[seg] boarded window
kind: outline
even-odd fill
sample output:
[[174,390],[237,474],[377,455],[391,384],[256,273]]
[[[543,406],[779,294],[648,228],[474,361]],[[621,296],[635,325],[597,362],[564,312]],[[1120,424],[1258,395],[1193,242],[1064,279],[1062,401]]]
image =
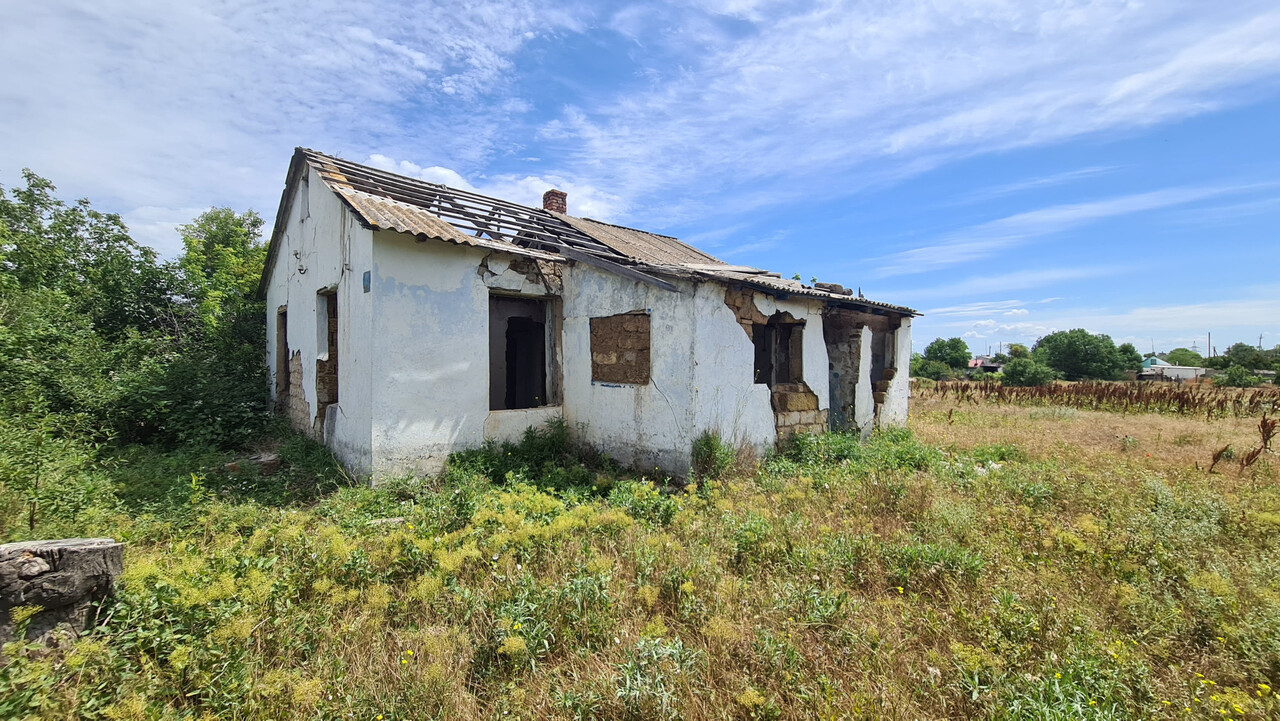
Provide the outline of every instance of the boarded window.
[[547,382],[548,337],[546,330],[548,315],[548,303],[542,300],[501,296],[490,296],[490,410],[501,410],[531,408],[549,405]]
[[337,403],[339,398],[338,375],[338,306],[336,293],[331,291],[323,291],[317,294],[317,358],[316,393],[320,418],[328,406]]
[[650,356],[650,317],[647,312],[636,311],[618,315],[590,319],[590,339],[593,381],[647,385],[650,380],[651,363]]
[[802,352],[803,322],[792,321],[781,315],[776,315],[764,324],[754,323],[752,337],[754,348],[754,383],[772,385],[788,383],[798,383],[803,381],[803,361]]
[[290,353],[287,338],[287,310],[286,306],[281,306],[277,315],[275,342],[275,358],[276,374],[275,385],[277,410],[283,411],[288,408],[290,392]]

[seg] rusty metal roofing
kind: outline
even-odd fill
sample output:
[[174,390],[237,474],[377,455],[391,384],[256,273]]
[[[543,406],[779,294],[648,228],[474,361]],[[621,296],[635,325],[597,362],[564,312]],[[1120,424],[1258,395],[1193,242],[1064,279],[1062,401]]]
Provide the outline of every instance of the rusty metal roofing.
[[516,252],[528,248],[556,253],[565,247],[612,260],[626,260],[606,245],[568,224],[550,212],[377,169],[306,149],[298,149],[303,157],[369,226],[389,229],[458,244],[485,246]]
[[918,311],[907,307],[878,302],[850,293],[837,293],[806,285],[796,280],[781,278],[776,274],[758,270],[751,272],[745,272],[738,266],[719,268],[711,266],[695,269],[695,274],[705,278],[755,287],[766,291],[784,294],[818,298],[844,305],[863,306],[911,316],[919,315]]
[[660,277],[709,280],[752,287],[770,293],[811,297],[835,303],[909,315],[919,315],[910,308],[876,302],[847,293],[831,292],[839,286],[812,287],[762,270],[728,264],[672,237],[552,212],[392,173],[298,147],[291,163],[258,293],[265,298],[266,281],[274,264],[294,194],[305,167],[314,168],[323,180],[368,227],[405,233],[418,237],[559,261],[576,260],[623,276],[671,290],[678,288]]
[[448,223],[414,206],[355,190],[348,187],[341,187],[334,190],[370,227],[409,234],[421,238],[433,239],[561,262],[566,259],[559,256],[506,242],[466,235]]
[[635,261],[655,265],[710,264],[723,265],[722,261],[672,237],[606,223],[592,219],[556,214],[563,220],[576,228],[600,241],[619,253]]

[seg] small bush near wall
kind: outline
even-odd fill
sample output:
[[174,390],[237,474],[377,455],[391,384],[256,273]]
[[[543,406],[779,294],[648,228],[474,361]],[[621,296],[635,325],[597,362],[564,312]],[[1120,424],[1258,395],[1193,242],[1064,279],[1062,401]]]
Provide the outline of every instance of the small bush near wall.
[[697,476],[705,478],[718,478],[730,469],[736,456],[734,449],[716,433],[708,431],[701,434],[694,442],[692,452],[693,471]]

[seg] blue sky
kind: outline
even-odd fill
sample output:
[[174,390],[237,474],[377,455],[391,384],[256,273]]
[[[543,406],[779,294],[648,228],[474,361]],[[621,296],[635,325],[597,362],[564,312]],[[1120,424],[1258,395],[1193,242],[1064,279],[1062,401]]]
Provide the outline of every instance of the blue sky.
[[125,217],[137,237],[171,255],[178,244],[173,228],[213,204],[273,214],[292,147],[299,145],[532,204],[552,185],[568,191],[570,212],[677,235],[727,260],[861,288],[868,297],[918,307],[917,347],[940,335],[965,337],[976,353],[1002,342],[1030,342],[1051,330],[1084,327],[1148,349],[1237,342],[1280,344],[1280,7],[1271,2],[999,0],[804,3],[731,0],[615,4],[502,0],[492,3],[310,2],[53,0],[0,6],[0,183],[12,186],[25,166]]

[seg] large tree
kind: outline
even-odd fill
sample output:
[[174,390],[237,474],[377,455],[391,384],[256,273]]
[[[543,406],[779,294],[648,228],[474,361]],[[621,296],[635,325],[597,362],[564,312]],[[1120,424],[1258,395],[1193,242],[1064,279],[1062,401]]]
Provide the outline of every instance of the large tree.
[[943,363],[954,369],[962,369],[967,367],[972,356],[966,342],[962,338],[955,337],[948,339],[937,338],[926,347],[924,355],[925,359]]
[[1170,365],[1199,367],[1204,362],[1204,358],[1198,353],[1186,348],[1180,347],[1169,351],[1165,359]]
[[1061,374],[1067,380],[1101,379],[1106,380],[1116,379],[1125,366],[1116,346],[1111,338],[1104,334],[1093,334],[1084,329],[1075,329],[1067,331],[1059,331],[1040,338],[1032,351],[1033,358]]
[[1132,343],[1125,342],[1117,347],[1117,358],[1120,364],[1120,370],[1140,370],[1142,366],[1143,358]]
[[1271,365],[1264,354],[1255,347],[1245,343],[1235,343],[1225,353],[1229,364],[1242,366],[1247,369],[1269,369]]

